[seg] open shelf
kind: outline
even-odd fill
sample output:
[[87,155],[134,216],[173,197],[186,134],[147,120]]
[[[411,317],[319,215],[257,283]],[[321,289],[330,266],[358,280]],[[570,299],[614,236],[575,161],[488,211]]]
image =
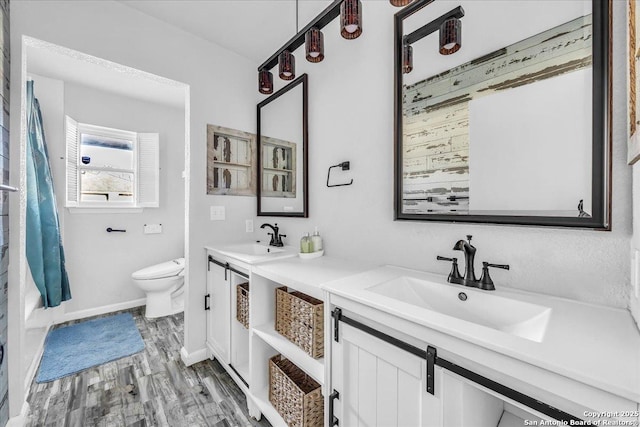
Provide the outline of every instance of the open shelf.
[[268,395],[268,387],[259,390],[253,394],[254,398],[254,402],[258,407],[263,415],[265,417],[269,420],[270,424],[274,427],[283,427],[288,426],[284,420],[272,405],[269,400]]
[[275,331],[272,324],[264,324],[253,328],[253,332],[265,342],[308,374],[321,385],[324,385],[324,358],[314,359],[296,345]]

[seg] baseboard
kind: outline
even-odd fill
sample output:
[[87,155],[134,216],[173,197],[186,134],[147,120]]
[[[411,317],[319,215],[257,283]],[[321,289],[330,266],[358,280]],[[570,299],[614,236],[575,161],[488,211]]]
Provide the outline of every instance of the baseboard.
[[186,366],[190,366],[196,363],[200,362],[209,358],[207,348],[203,348],[190,353],[182,346],[180,353],[181,359]]
[[82,319],[95,316],[133,308],[146,305],[146,298],[138,299],[115,304],[97,307],[94,308],[65,313],[55,319],[54,323],[58,324],[74,320]]
[[[46,327],[41,329],[45,329],[42,334],[40,341],[31,361],[27,369],[27,372],[25,378],[25,384],[24,386],[27,393],[29,392],[31,384],[35,376],[39,366],[44,351],[44,347],[46,340],[46,338],[52,326],[51,324]],[[25,339],[28,335],[25,333]]]
[[5,427],[22,427],[26,424],[27,416],[29,412],[29,403],[25,400],[21,409],[20,414],[16,416],[9,419]]

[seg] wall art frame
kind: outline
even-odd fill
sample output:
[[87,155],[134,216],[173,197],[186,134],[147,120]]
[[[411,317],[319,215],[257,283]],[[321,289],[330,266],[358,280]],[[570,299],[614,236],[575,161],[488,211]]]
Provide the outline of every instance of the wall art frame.
[[207,195],[256,196],[256,134],[229,128],[207,124],[207,138],[206,142],[207,156]]

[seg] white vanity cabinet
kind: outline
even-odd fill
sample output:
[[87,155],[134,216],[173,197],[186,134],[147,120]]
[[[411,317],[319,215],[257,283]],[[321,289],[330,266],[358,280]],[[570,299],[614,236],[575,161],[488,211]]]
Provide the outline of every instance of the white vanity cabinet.
[[211,356],[216,358],[229,372],[247,388],[249,375],[249,330],[236,320],[236,300],[237,296],[236,287],[241,284],[250,282],[248,266],[238,263],[234,263],[231,259],[208,252],[207,257],[207,293],[205,297],[205,304],[207,328],[206,341],[207,348]]
[[[385,266],[324,285],[326,330],[331,332],[326,336],[325,349],[332,355],[325,363],[326,406],[332,426],[448,426],[501,427],[526,425],[640,425],[640,363],[640,336],[626,311],[508,290],[485,294],[449,284],[440,276],[389,266]],[[473,305],[460,306],[470,299],[478,300],[485,295],[486,306],[509,298],[545,307],[547,317],[533,319],[546,321],[544,335],[529,336],[492,328],[482,323],[459,319],[455,315],[472,313]],[[422,285],[421,279],[430,291],[423,301],[418,295],[401,290]],[[445,312],[437,312],[441,301],[449,303]],[[491,310],[481,313],[487,318]],[[463,291],[467,298],[459,298]]]
[[[406,426],[427,427],[471,426],[482,427],[533,425],[543,425],[542,421],[553,422],[556,418],[543,414],[521,402],[513,399],[513,393],[502,394],[436,364],[437,352],[433,347],[403,341],[403,334],[388,330],[381,333],[374,322],[363,319],[357,321],[363,328],[340,322],[337,328],[333,328],[334,339],[336,331],[338,339],[331,342],[330,383],[331,392],[326,400],[329,419],[335,422],[329,425],[356,427],[402,427]],[[430,350],[433,357],[433,364],[429,363]],[[342,317],[349,322],[354,319]],[[378,333],[386,337],[379,339]]]
[[222,362],[229,363],[230,359],[230,318],[231,288],[229,271],[225,263],[223,263],[214,258],[208,260],[207,285],[207,294],[205,297],[205,306],[207,322],[207,345],[211,353]]
[[[330,415],[337,417],[340,426],[441,426],[442,415],[440,393],[432,395],[426,392],[427,376],[425,360],[402,350],[348,325],[341,325],[339,329],[339,341],[333,343],[331,365],[332,388],[340,394],[332,399],[333,411]],[[441,377],[441,369],[437,368],[435,375]]]

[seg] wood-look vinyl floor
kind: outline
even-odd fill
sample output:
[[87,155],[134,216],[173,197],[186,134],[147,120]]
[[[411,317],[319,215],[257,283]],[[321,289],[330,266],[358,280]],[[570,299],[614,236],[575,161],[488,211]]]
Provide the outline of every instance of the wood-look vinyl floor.
[[[51,382],[39,384],[33,381],[28,394],[30,409],[26,426],[42,427],[129,426],[141,427],[146,426],[192,427],[199,426],[225,427],[238,426],[271,426],[264,418],[259,422],[249,416],[245,396],[218,362],[209,360],[187,367],[179,360],[183,337],[183,314],[154,319],[145,319],[142,308],[130,310],[145,343],[145,351]],[[73,321],[58,326],[65,326],[79,321]]]

